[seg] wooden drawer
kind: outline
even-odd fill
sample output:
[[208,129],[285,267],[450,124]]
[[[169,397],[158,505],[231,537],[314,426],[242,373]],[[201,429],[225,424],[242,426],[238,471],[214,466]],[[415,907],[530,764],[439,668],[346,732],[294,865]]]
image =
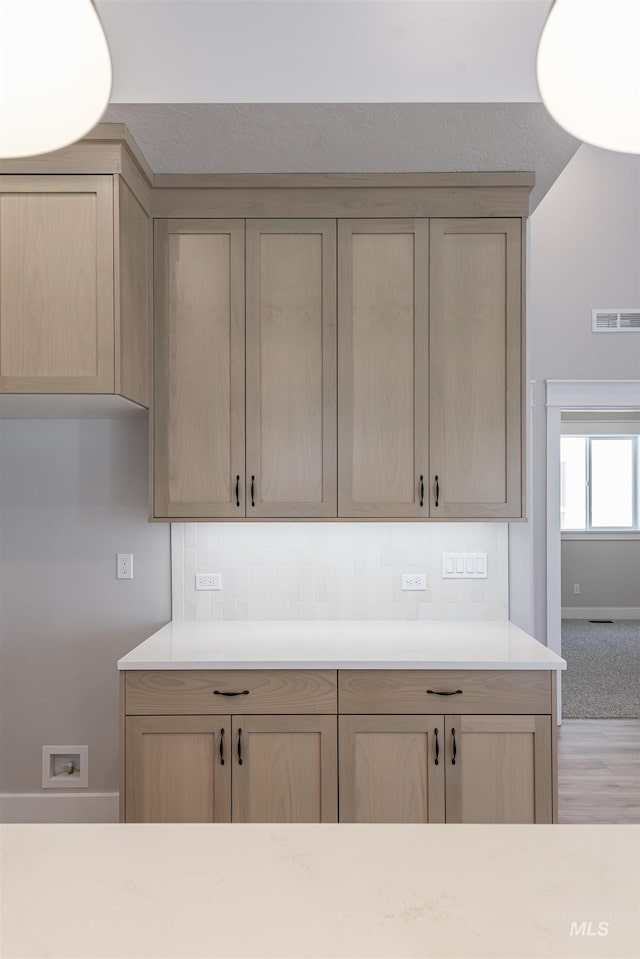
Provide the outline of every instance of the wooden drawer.
[[[127,715],[198,714],[335,714],[337,710],[337,675],[335,671],[321,670],[306,671],[292,670],[178,670],[140,671],[126,671],[125,694],[125,710]],[[236,696],[223,693],[241,693]]]
[[[551,671],[405,670],[340,670],[339,675],[339,712],[359,714],[385,713],[392,714],[531,714],[551,712]],[[437,695],[448,692],[454,695]]]

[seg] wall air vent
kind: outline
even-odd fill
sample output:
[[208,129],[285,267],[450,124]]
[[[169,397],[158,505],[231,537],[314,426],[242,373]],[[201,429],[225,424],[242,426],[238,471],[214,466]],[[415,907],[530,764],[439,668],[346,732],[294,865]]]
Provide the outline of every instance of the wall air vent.
[[640,332],[640,308],[636,309],[610,310],[592,310],[592,332]]

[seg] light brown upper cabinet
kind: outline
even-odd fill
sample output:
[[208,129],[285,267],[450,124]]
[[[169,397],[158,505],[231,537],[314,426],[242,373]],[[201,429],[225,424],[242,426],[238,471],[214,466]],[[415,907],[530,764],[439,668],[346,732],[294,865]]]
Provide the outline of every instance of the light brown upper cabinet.
[[428,318],[429,230],[427,219],[339,220],[338,246],[339,410],[339,516],[344,517],[428,517]]
[[245,408],[244,220],[156,220],[154,242],[155,300],[154,359],[154,516],[161,518],[230,517],[244,516]]
[[336,220],[270,220],[247,220],[246,241],[246,517],[335,517],[337,509],[336,445]]
[[154,516],[158,518],[322,517],[336,515],[336,233],[334,220],[247,220],[245,282],[245,224],[243,220],[157,220],[155,228],[155,446]]
[[519,518],[522,514],[522,396],[521,219],[434,219],[430,221],[430,494],[432,518]]
[[1,175],[0,180],[0,393],[118,393],[144,406],[148,405],[148,387],[151,237],[149,217],[121,176],[107,175]]

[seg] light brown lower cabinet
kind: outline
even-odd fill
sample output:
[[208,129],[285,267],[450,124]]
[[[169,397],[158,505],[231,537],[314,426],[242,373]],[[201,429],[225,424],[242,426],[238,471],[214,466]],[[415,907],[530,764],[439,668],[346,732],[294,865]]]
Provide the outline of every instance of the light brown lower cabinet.
[[454,823],[552,823],[551,717],[536,715],[445,716],[446,733],[445,754],[446,821]]
[[128,716],[126,722],[126,822],[337,822],[337,720],[335,716],[205,716]]
[[402,716],[340,716],[340,821],[349,822],[552,823],[551,720],[549,716],[525,715],[490,715]]
[[231,716],[129,716],[126,722],[126,822],[231,822],[231,765],[228,754],[231,738]]
[[337,764],[337,718],[333,716],[286,716],[269,715],[265,716],[233,716],[232,817],[233,822],[336,822],[338,817]]
[[339,750],[340,758],[340,820],[346,822],[377,823],[410,823],[445,822],[444,760],[442,750],[444,739],[444,716],[340,716]]
[[[546,671],[450,670],[143,670],[121,675],[121,818],[127,822],[211,822],[550,823],[557,819],[555,675]],[[445,713],[443,707],[454,705],[457,712]]]

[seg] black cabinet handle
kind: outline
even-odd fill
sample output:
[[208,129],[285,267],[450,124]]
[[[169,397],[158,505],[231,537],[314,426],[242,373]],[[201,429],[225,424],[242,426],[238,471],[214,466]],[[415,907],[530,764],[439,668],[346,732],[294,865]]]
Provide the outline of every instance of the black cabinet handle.
[[220,738],[220,745],[219,749],[220,759],[220,765],[225,765],[224,754],[224,739],[225,729],[221,727]]
[[435,477],[435,507],[438,507],[439,503],[440,494],[439,479],[438,474]]
[[242,755],[242,743],[241,739],[242,733],[242,728],[238,728],[238,743],[237,747],[238,759],[238,764],[241,765],[243,764]]
[[464,692],[460,689],[453,691],[436,691],[429,689],[425,693],[430,694],[444,696],[449,696],[461,694]]
[[251,691],[247,690],[233,692],[229,692],[214,690],[212,695],[220,695],[228,697],[231,697],[243,695],[249,695]]
[[439,732],[437,727],[434,731],[435,733],[435,765],[437,766],[439,763],[439,755],[440,751],[439,742]]
[[239,489],[240,477],[238,474],[236,477],[235,490],[236,502],[236,506],[238,507],[240,506],[239,493]]
[[457,752],[456,741],[455,728],[452,728],[452,765],[456,765],[456,758]]
[[420,475],[419,479],[420,483],[420,507],[423,507],[424,503],[424,476]]
[[255,507],[255,500],[254,496],[255,484],[255,477],[253,474],[251,477],[251,503],[252,507]]

